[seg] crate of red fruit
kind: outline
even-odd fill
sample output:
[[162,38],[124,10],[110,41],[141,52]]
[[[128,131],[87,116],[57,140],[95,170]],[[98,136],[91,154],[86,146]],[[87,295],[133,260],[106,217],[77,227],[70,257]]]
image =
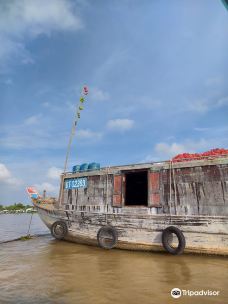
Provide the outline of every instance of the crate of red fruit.
[[213,158],[222,157],[228,157],[228,149],[220,148],[221,149],[217,148],[216,149],[212,149],[208,151],[200,153],[185,153],[179,154],[172,158],[172,161],[175,162],[191,161],[196,160],[200,160]]

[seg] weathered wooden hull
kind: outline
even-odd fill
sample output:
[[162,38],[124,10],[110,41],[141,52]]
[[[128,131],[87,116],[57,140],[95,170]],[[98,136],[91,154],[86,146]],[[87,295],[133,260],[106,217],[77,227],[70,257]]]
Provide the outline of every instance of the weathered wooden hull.
[[64,239],[77,243],[98,246],[97,235],[99,228],[107,224],[111,225],[117,229],[118,235],[118,242],[115,248],[132,250],[159,251],[164,251],[161,240],[162,231],[169,226],[177,226],[183,233],[186,240],[186,244],[185,253],[199,253],[225,255],[228,256],[228,217],[224,216],[192,216],[162,215],[146,214],[140,209],[135,214],[129,213],[128,209],[124,210],[124,208],[118,213],[118,208],[113,208],[106,213],[102,212],[67,212],[63,210],[59,210],[55,209],[49,210],[42,206],[36,205],[40,217],[49,229],[55,221],[60,220],[67,222],[68,226],[68,232]]

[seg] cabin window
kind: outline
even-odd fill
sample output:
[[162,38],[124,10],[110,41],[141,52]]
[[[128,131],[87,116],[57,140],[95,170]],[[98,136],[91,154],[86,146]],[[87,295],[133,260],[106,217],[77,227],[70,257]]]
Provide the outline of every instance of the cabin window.
[[125,205],[129,206],[136,205],[142,205],[147,206],[148,202],[148,172],[146,171],[139,171],[137,172],[130,172],[125,174]]

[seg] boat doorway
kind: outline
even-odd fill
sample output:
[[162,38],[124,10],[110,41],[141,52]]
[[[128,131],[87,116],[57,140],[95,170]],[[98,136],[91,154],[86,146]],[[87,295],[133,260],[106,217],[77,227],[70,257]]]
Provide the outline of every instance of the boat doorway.
[[138,171],[136,172],[129,172],[125,174],[125,205],[128,206],[147,206],[148,204],[148,172],[146,171]]

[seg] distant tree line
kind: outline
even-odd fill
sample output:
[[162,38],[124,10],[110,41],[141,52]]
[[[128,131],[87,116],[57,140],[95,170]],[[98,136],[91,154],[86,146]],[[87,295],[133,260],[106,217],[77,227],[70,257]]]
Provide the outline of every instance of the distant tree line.
[[29,208],[33,208],[32,207],[31,205],[25,205],[22,203],[15,203],[15,204],[7,206],[0,205],[0,211],[5,210],[11,211],[20,210],[25,210]]

